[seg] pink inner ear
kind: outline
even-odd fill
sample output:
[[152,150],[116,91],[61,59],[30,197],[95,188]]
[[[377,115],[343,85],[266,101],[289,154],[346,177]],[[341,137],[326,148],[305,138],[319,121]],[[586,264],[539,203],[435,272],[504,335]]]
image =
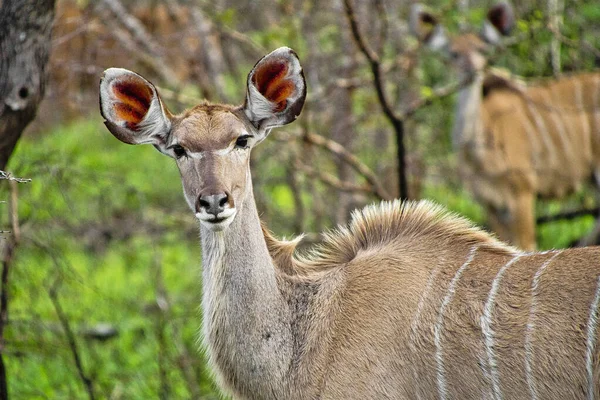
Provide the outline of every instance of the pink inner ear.
[[117,118],[125,121],[127,128],[135,130],[147,113],[150,107],[153,94],[151,88],[142,80],[136,77],[128,77],[117,81],[113,84],[112,89],[116,99],[113,106]]
[[287,100],[295,91],[295,84],[289,79],[285,79],[289,68],[287,60],[283,59],[274,59],[276,60],[267,61],[255,69],[252,80],[254,85],[263,96],[276,105],[273,111],[278,112],[282,111],[286,108]]

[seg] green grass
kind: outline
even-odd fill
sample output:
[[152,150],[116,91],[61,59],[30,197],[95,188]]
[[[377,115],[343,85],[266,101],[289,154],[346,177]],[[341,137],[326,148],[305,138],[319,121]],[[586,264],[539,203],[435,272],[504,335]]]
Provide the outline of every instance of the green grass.
[[[189,398],[191,393],[179,365],[185,351],[191,356],[191,369],[203,398],[216,398],[199,350],[197,332],[200,325],[200,253],[197,228],[183,199],[180,180],[174,163],[149,146],[125,146],[112,137],[98,122],[83,121],[34,137],[22,138],[9,168],[18,176],[31,177],[33,182],[19,185],[19,204],[23,235],[10,275],[10,323],[7,328],[7,370],[10,394],[15,398],[86,398],[87,394],[77,372],[71,351],[49,294],[54,287],[75,336],[86,374],[93,380],[96,395],[102,398],[157,398],[166,391],[173,398]],[[118,329],[118,336],[102,342],[86,337],[85,331],[101,323],[108,323]],[[157,305],[162,296],[167,298],[168,309],[162,312]],[[9,198],[4,185],[0,197]],[[166,374],[161,383],[161,367]]]

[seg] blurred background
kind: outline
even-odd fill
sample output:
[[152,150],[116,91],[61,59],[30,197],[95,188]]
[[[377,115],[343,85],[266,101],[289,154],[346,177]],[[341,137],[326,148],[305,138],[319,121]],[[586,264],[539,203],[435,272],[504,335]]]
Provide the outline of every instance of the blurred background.
[[[319,242],[319,232],[345,223],[353,209],[386,197],[430,198],[486,227],[485,211],[462,186],[450,137],[459,78],[447,59],[424,48],[408,31],[410,1],[362,0],[349,3],[362,39],[372,53],[389,108],[385,114],[378,96],[372,68],[349,26],[348,9],[341,0],[261,0],[246,2],[231,0],[95,0],[56,0],[45,96],[5,169],[31,182],[3,181],[0,189],[3,259],[2,293],[3,357],[10,398],[86,399],[219,398],[199,346],[201,282],[200,277],[201,254],[196,220],[185,203],[175,162],[148,146],[124,146],[104,128],[98,109],[98,83],[103,69],[115,66],[134,70],[156,84],[170,111],[179,112],[202,101],[242,104],[247,73],[257,60],[280,45],[292,47],[301,59],[308,85],[308,99],[298,122],[277,130],[252,153],[254,191],[262,219],[280,237],[307,232],[307,242]],[[529,80],[597,69],[600,65],[600,4],[595,0],[527,0],[513,3],[517,23],[509,39],[490,56],[490,63]],[[563,218],[562,214],[597,208],[597,193],[591,184],[566,198],[536,203],[538,248],[545,249],[571,246],[594,226],[594,215],[586,211],[576,218]],[[453,36],[465,30],[479,31],[491,2],[474,0],[434,1],[427,3]],[[404,135],[406,189],[400,194],[397,143],[399,122]],[[10,210],[18,210],[16,222]]]

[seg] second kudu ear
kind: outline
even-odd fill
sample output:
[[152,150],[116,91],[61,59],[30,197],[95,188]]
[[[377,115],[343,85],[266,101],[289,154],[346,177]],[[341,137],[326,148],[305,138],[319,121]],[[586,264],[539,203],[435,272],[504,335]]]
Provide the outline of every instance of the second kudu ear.
[[502,36],[508,36],[514,26],[515,20],[512,6],[508,3],[500,3],[491,7],[488,11],[487,18],[482,28],[481,37],[487,42],[494,45],[500,42]]
[[248,75],[246,100],[244,106],[244,111],[249,120],[261,131],[265,131],[271,128],[287,124],[295,120],[302,110],[306,95],[306,85],[301,65],[295,52],[288,47],[281,47],[259,60]]
[[411,32],[418,40],[434,50],[441,50],[445,49],[449,42],[443,26],[439,23],[437,18],[432,14],[426,10],[422,4],[416,3],[411,6],[409,20],[409,27]]
[[154,85],[141,76],[129,70],[118,68],[110,68],[105,71],[100,83],[100,111],[105,120],[105,125],[114,136],[123,142],[130,144],[153,144],[159,151],[170,156],[170,151],[165,148],[167,139],[171,128],[171,115],[162,102]]

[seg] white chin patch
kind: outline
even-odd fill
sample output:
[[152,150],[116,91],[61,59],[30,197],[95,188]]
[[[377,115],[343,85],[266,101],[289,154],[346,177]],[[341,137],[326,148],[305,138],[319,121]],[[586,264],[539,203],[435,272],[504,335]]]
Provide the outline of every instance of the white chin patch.
[[203,226],[209,230],[214,231],[221,231],[227,228],[233,221],[236,215],[237,211],[234,207],[233,209],[227,209],[220,213],[219,213],[217,217],[204,211],[196,213],[195,215]]

